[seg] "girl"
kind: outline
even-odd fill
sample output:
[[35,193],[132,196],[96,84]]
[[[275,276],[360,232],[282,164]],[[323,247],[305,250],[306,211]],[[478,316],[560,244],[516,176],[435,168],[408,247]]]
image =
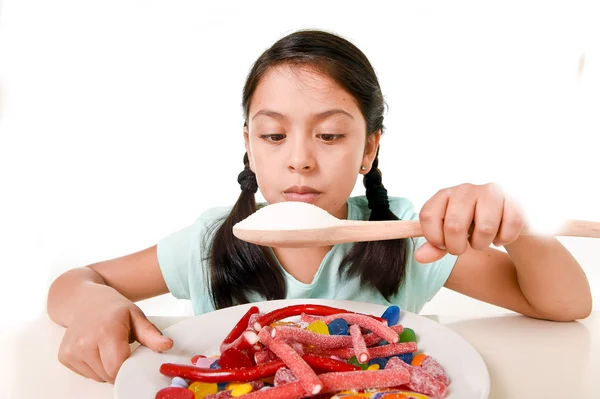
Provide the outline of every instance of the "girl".
[[[364,54],[351,43],[333,34],[317,31],[299,31],[282,38],[260,56],[249,73],[243,93],[245,155],[244,168],[238,178],[242,193],[233,207],[208,209],[193,224],[163,239],[156,245],[136,253],[65,272],[50,287],[48,301],[49,317],[67,329],[57,356],[61,362],[75,372],[96,380],[113,382],[120,366],[130,354],[129,342],[136,340],[156,351],[167,351],[174,343],[149,322],[134,302],[170,292],[176,297],[191,300],[196,314],[245,302],[286,298],[336,298],[398,305],[407,311],[418,312],[443,286],[472,297],[535,318],[564,321],[587,317],[591,311],[591,294],[586,276],[574,258],[556,239],[520,235],[525,220],[519,207],[504,196],[497,186],[464,184],[438,191],[416,214],[407,198],[388,197],[378,165],[378,148],[383,129],[384,101],[375,72]],[[425,237],[418,240],[393,240],[310,248],[264,248],[238,240],[232,233],[232,226],[257,210],[254,195],[259,188],[268,203],[303,201],[315,204],[338,218],[362,220],[420,219]],[[349,198],[358,175],[362,174],[367,196]],[[490,248],[491,244],[505,246],[507,253]]]

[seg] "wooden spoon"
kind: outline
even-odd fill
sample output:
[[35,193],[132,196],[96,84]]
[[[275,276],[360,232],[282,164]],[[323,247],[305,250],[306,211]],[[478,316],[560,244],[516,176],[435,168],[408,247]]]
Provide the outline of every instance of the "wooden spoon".
[[[286,224],[284,228],[273,227],[265,223],[265,227],[261,227],[260,220],[256,217],[261,212],[266,213],[267,208],[276,206],[280,203],[269,205],[247,218],[255,217],[251,226],[243,221],[233,226],[233,233],[237,238],[255,244],[272,247],[304,247],[327,246],[346,243],[394,239],[424,236],[421,227],[419,220],[365,221],[342,220],[327,214],[329,219],[325,224],[322,217],[311,226],[311,217],[315,216],[315,210],[300,206],[296,209],[290,224],[280,220],[279,224]],[[580,220],[567,220],[559,229],[549,235],[554,236],[572,236],[577,237],[600,238],[600,222],[596,222]],[[530,230],[524,230],[520,235],[548,235]],[[293,221],[302,221],[295,225]]]

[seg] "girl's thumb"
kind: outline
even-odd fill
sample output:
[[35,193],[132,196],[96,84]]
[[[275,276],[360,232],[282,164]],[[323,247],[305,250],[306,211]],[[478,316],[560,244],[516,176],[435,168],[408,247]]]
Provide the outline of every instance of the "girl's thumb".
[[161,352],[169,350],[173,346],[173,342],[171,338],[164,336],[158,328],[148,320],[141,310],[131,310],[131,327],[134,339],[138,341],[141,344],[157,352]]
[[434,262],[444,257],[448,252],[434,246],[428,242],[425,242],[422,246],[418,248],[414,255],[416,260],[421,264],[425,264]]

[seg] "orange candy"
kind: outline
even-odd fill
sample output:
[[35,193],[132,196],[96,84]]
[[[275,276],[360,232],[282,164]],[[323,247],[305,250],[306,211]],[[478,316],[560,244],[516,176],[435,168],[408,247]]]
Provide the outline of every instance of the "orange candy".
[[413,359],[411,363],[412,366],[421,366],[422,362],[423,362],[427,355],[426,355],[423,353],[416,355]]

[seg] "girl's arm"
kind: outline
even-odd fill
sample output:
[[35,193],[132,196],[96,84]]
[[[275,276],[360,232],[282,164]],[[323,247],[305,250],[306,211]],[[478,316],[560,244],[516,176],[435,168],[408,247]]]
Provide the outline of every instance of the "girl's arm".
[[75,307],[79,306],[80,301],[100,286],[108,286],[126,298],[133,302],[168,293],[168,289],[160,270],[156,253],[156,245],[141,251],[114,259],[100,262],[84,267],[73,269],[64,273],[53,282],[49,290],[47,308],[50,318],[61,326],[67,327]]
[[[519,206],[503,194],[499,187],[493,184],[479,185],[464,184],[438,191],[422,208],[419,217],[427,242],[418,249],[414,256],[421,263],[433,262],[448,253],[459,256],[446,283],[446,287],[477,299],[533,317],[561,321],[573,320],[587,317],[591,313],[592,302],[589,284],[585,274],[578,263],[556,239],[551,237],[520,235],[525,226],[525,219]],[[493,243],[497,246],[504,246],[508,254],[489,247]]]
[[445,287],[482,301],[506,308],[531,317],[559,321],[569,321],[585,318],[590,314],[592,306],[590,287],[584,272],[569,252],[554,238],[527,236],[521,236],[511,244],[504,245],[508,254],[492,248],[478,251],[469,246],[464,254],[459,256]]

